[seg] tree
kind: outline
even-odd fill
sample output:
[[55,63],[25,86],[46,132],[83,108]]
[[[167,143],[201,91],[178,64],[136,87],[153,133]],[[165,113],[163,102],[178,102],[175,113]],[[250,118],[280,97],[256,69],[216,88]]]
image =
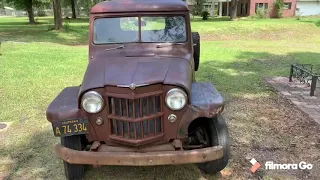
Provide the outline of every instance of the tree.
[[26,10],[28,14],[29,22],[30,24],[34,24],[36,23],[34,17],[33,7],[33,3],[32,1],[34,0],[25,0]]
[[194,0],[194,8],[193,6],[194,10],[195,15],[201,15],[202,14],[205,0]]
[[1,0],[0,4],[0,8],[4,8],[5,1],[3,0]]
[[278,19],[279,17],[280,19],[283,15],[284,1],[285,0],[277,0],[274,2],[274,6],[277,14]]
[[6,2],[13,5],[16,9],[23,10],[27,11],[29,20],[30,25],[31,24],[35,24],[36,22],[34,18],[33,6],[36,5],[38,6],[42,4],[41,0],[6,0]]
[[72,16],[73,19],[76,19],[76,15],[75,4],[75,0],[70,0],[71,2]]
[[8,5],[11,5],[15,7],[16,9],[21,10],[27,11],[29,20],[30,25],[31,24],[35,24],[36,22],[34,18],[34,14],[33,9],[34,7],[38,8],[43,7],[49,4],[49,0],[1,0],[4,2],[8,3]]
[[62,18],[61,7],[60,0],[53,0],[53,8],[54,16],[55,30],[59,30],[62,29]]
[[230,19],[235,19],[237,17],[237,13],[238,5],[239,0],[231,0],[231,10]]

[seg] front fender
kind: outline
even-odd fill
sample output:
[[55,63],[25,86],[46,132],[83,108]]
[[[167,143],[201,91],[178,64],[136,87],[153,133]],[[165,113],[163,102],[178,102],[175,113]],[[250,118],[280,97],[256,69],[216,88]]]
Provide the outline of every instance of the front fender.
[[[62,123],[58,121],[61,121],[68,120],[85,119],[87,118],[83,111],[82,110],[78,108],[78,96],[80,87],[78,86],[76,87],[68,87],[62,90],[59,95],[55,98],[49,106],[46,112],[47,120],[53,124],[58,123],[56,124]],[[97,139],[94,127],[92,125],[89,120],[89,134],[87,134],[88,141],[92,141]]]
[[214,86],[214,85],[208,82],[193,82],[191,88],[191,101],[186,110],[178,127],[177,139],[178,138],[185,138],[188,134],[188,128],[191,122],[196,119],[200,117],[203,117],[210,118],[214,117],[222,112],[224,107],[224,99]]
[[68,87],[64,89],[63,90],[52,102],[49,106],[46,112],[47,120],[52,123],[55,121],[65,120],[72,119],[85,118],[85,116],[82,110],[78,109],[78,95],[80,88],[79,86],[75,87]]

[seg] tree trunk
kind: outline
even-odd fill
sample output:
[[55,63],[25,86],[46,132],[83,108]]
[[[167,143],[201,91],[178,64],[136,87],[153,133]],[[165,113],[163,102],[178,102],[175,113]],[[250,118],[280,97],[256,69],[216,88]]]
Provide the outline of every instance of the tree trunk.
[[30,24],[34,24],[36,23],[34,17],[33,6],[32,8],[33,3],[32,0],[27,0],[26,2],[25,0],[25,5],[27,13],[28,13],[29,22]]
[[213,0],[212,5],[213,3],[212,8],[212,17],[215,17],[216,12],[214,11],[216,11],[215,8],[215,2],[217,1]]
[[71,0],[72,16],[73,17],[71,18],[76,19],[76,15],[75,4],[75,0]]
[[60,0],[53,0],[53,4],[54,18],[55,26],[55,30],[60,30],[62,27],[62,18],[61,7]]
[[230,19],[235,19],[237,16],[237,10],[238,0],[232,0],[231,3],[231,8]]

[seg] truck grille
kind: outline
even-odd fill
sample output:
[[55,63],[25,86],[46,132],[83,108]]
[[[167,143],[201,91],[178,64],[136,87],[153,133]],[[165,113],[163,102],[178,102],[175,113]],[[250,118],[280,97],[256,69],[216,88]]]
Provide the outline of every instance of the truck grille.
[[159,135],[163,133],[162,111],[161,104],[162,99],[160,94],[156,95],[134,99],[128,99],[113,97],[108,97],[109,111],[109,117],[111,128],[111,135],[119,138],[136,140],[140,140],[153,137]]

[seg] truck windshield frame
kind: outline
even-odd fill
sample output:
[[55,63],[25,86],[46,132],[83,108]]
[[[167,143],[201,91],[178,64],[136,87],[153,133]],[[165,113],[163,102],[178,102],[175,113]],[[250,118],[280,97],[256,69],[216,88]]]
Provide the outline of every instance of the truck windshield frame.
[[96,18],[93,23],[93,44],[97,45],[112,44],[135,43],[184,43],[188,41],[187,26],[185,15],[181,14],[171,15],[165,15],[152,15],[134,16],[130,16],[106,17]]

